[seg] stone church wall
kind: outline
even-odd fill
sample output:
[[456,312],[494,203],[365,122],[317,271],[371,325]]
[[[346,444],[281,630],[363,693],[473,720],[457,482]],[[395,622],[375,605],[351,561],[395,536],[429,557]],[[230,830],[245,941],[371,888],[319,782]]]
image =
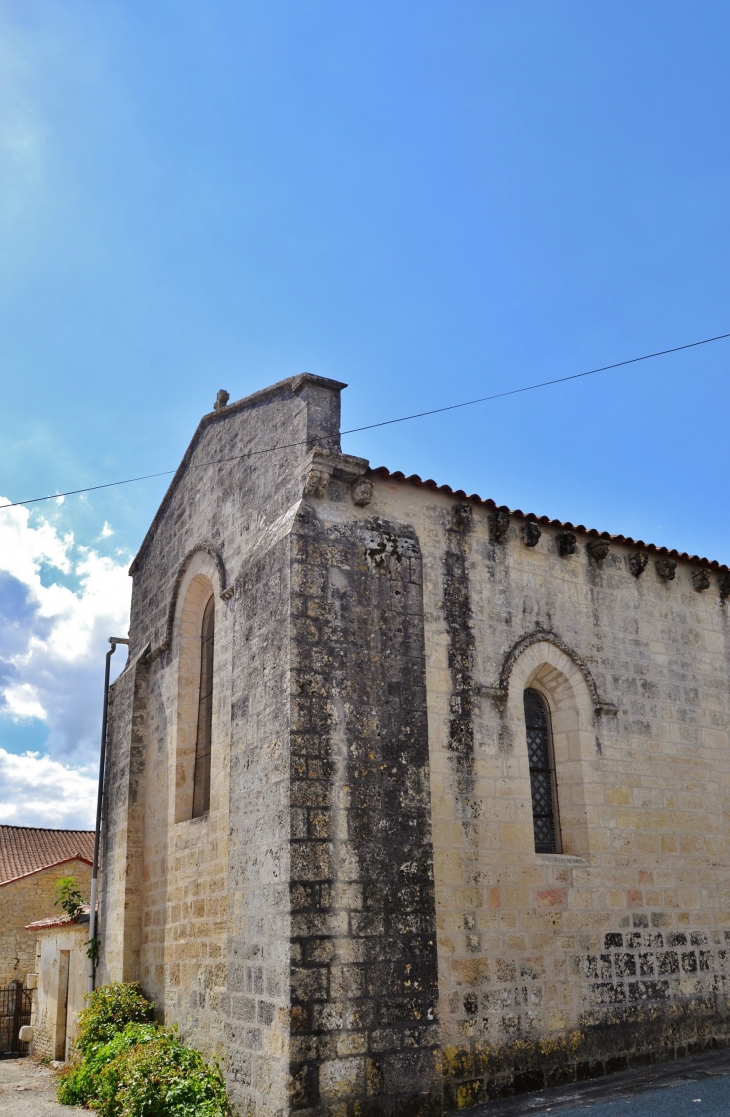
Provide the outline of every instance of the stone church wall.
[[[662,577],[653,560],[638,578],[631,572],[632,549],[615,543],[601,562],[589,556],[589,538],[576,531],[575,553],[561,555],[557,530],[545,530],[535,547],[525,545],[525,518],[510,516],[503,538],[493,512],[390,478],[377,481],[369,512],[413,524],[423,552],[432,814],[438,927],[439,1005],[447,1104],[460,1106],[514,1091],[587,1076],[728,1041],[730,902],[728,864],[730,632],[717,576],[697,579],[697,567],[680,561],[673,578]],[[564,856],[534,853],[522,691],[534,679],[552,707]]]
[[[139,978],[166,1023],[177,1022],[185,1039],[222,1058],[235,1111],[249,1117],[370,1117],[430,1115],[515,1091],[584,1077],[728,1041],[727,936],[730,930],[727,834],[730,640],[717,575],[688,561],[644,556],[626,544],[531,521],[389,473],[338,453],[339,384],[305,375],[204,418],[135,562],[130,659],[112,692],[102,888],[102,980]],[[551,708],[563,853],[536,855],[522,697],[525,687],[539,688]],[[216,597],[211,805],[204,818],[189,817],[200,610],[211,591]]]

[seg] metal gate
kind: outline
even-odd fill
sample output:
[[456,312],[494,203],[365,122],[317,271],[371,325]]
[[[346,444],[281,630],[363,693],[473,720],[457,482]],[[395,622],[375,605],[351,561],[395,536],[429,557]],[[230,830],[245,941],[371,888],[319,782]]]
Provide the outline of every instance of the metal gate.
[[0,1058],[28,1054],[29,1044],[19,1042],[19,1031],[22,1026],[30,1024],[31,1017],[32,995],[30,991],[24,989],[22,981],[18,981],[0,989]]

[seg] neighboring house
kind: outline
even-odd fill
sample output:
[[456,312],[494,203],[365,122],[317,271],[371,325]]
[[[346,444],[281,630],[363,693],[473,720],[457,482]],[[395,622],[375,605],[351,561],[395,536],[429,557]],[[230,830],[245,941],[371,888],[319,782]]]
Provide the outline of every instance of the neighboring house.
[[84,898],[88,900],[94,837],[93,831],[58,830],[0,825],[0,988],[18,980],[25,982],[26,974],[35,972],[36,934],[27,925],[42,918],[58,916],[61,910],[54,906],[54,888],[58,879],[64,876],[74,876]]
[[34,937],[36,943],[35,972],[37,976],[31,1021],[33,1032],[33,1055],[48,1056],[53,1060],[66,1061],[78,1030],[77,1014],[83,1008],[88,986],[88,960],[86,952],[89,932],[88,908],[79,917],[72,919],[64,914],[30,923],[27,929]]
[[[203,418],[134,562],[129,658],[111,693],[100,905],[102,953],[98,981],[138,979],[168,1025],[177,1022],[186,1041],[222,1057],[235,1110],[253,1117],[424,1114],[730,1042],[730,689],[730,571],[719,563],[521,512],[339,452],[340,383],[303,374],[228,406],[226,392]],[[565,431],[516,431],[515,454],[523,438],[565,438]]]

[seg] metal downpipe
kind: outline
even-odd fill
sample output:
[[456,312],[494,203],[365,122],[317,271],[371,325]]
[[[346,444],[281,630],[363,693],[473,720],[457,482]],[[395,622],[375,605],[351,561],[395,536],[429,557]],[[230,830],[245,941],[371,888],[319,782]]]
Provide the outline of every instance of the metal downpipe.
[[[100,754],[95,832],[90,897],[89,942],[91,951],[96,937],[97,911],[97,886],[104,783],[107,729],[108,713],[108,704],[111,657],[115,652],[117,644],[129,645],[129,639],[110,637],[109,642],[111,646],[106,655]],[[88,986],[87,990],[90,995],[94,990],[96,966],[92,950],[88,965]]]

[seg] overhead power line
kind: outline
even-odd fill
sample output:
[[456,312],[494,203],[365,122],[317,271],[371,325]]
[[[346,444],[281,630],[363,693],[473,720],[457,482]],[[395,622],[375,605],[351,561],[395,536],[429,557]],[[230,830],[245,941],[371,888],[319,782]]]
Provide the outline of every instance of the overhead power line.
[[[730,332],[682,345],[628,359],[582,372],[496,393],[462,402],[341,431],[341,435],[356,433],[446,412],[591,376],[596,374],[712,343],[730,337]],[[84,493],[174,474],[178,471],[174,469],[151,474],[28,499],[0,505],[0,510]],[[203,468],[307,444],[308,439],[297,442],[278,445],[208,462],[198,463],[190,468]]]

